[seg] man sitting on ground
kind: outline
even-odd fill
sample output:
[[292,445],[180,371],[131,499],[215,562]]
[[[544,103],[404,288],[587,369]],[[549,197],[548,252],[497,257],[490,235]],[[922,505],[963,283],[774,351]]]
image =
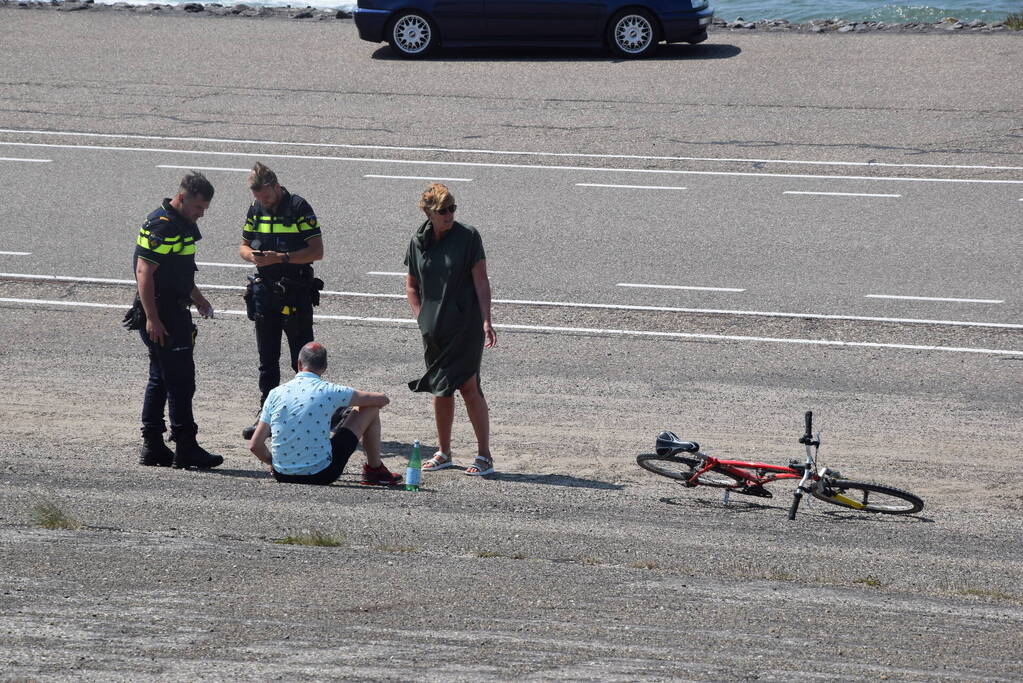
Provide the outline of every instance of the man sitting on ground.
[[[258,459],[270,466],[272,475],[280,482],[328,485],[337,480],[361,438],[368,462],[363,466],[362,484],[388,486],[398,484],[402,477],[392,473],[383,465],[380,455],[381,431],[379,411],[390,402],[386,394],[358,391],[346,386],[331,383],[320,378],[327,368],[327,350],[319,342],[309,342],[300,350],[297,361],[298,372],[292,380],[273,389],[267,397],[249,447]],[[354,407],[332,434],[332,417],[339,409],[348,406]],[[266,444],[267,437],[271,437],[270,450]]]

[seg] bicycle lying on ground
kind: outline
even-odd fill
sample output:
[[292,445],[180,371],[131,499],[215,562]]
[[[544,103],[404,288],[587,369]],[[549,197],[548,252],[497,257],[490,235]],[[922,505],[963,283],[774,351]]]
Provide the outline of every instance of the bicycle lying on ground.
[[812,432],[812,410],[805,413],[805,434],[798,440],[806,449],[805,461],[792,460],[787,467],[767,463],[719,459],[701,452],[699,443],[682,441],[673,432],[665,431],[657,436],[654,454],[637,455],[637,463],[644,469],[680,482],[688,487],[705,486],[723,488],[726,504],[731,493],[767,498],[773,497],[764,485],[778,480],[799,479],[787,518],[794,519],[804,493],[831,504],[858,511],[897,515],[913,514],[923,509],[923,500],[914,494],[889,486],[846,479],[836,470],[825,467],[818,471],[816,456],[820,446],[820,433],[814,438]]

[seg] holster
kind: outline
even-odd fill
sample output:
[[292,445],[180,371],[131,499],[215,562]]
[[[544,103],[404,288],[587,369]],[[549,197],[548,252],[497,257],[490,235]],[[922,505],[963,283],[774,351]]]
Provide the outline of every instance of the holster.
[[247,317],[253,321],[262,320],[267,317],[280,314],[286,303],[286,291],[281,281],[268,281],[258,275],[249,275],[245,292],[243,296],[246,303]]

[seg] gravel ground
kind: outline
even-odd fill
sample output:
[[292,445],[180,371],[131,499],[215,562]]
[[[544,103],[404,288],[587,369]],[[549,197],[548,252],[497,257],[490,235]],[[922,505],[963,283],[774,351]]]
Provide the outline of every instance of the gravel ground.
[[[249,416],[255,381],[248,322],[234,317],[200,322],[198,414],[201,442],[227,459],[220,469],[206,473],[138,467],[136,421],[144,367],[141,343],[115,326],[120,310],[1,306],[9,323],[0,329],[0,374],[5,378],[0,431],[0,635],[0,665],[7,679],[432,679],[941,680],[1018,680],[1023,674],[1023,567],[1018,550],[1021,511],[1018,388],[1005,365],[967,367],[930,385],[927,353],[911,371],[863,352],[822,354],[814,366],[834,384],[811,391],[777,381],[758,386],[725,373],[681,387],[663,379],[666,361],[682,376],[713,363],[736,368],[731,344],[660,344],[590,336],[560,337],[506,331],[485,360],[485,383],[492,406],[499,473],[483,482],[454,470],[429,475],[422,493],[363,488],[350,473],[325,489],[277,484],[262,471],[236,435]],[[774,462],[797,452],[802,408],[816,407],[825,426],[823,456],[858,476],[913,490],[928,502],[921,516],[887,518],[808,506],[793,523],[786,520],[789,486],[776,485],[776,499],[734,499],[726,506],[716,492],[683,489],[638,469],[633,460],[664,426],[717,446],[716,455],[761,453]],[[418,369],[418,343],[404,327],[322,323],[317,334],[339,353],[332,370],[356,387],[385,390],[396,398],[384,416],[385,462],[400,469],[415,437],[431,442],[427,403],[400,388]],[[4,282],[4,296],[100,301],[121,290]],[[44,530],[33,519],[42,502],[51,502],[83,524],[79,530]],[[338,547],[301,547],[276,542],[307,530],[335,537]],[[455,431],[457,464],[466,465],[472,435],[461,417]],[[770,351],[783,366],[807,364],[806,352]],[[862,363],[877,364],[877,378],[863,380]],[[969,375],[991,384],[969,394]],[[901,373],[921,376],[913,389]]]

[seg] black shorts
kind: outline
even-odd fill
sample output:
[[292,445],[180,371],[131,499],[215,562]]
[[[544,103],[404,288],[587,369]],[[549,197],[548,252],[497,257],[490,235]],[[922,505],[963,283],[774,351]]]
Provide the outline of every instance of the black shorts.
[[351,430],[345,427],[340,427],[331,439],[332,454],[331,463],[321,471],[308,475],[292,475],[282,474],[273,469],[272,474],[277,481],[283,483],[295,483],[315,485],[329,485],[336,481],[343,472],[345,466],[358,445],[359,439]]

